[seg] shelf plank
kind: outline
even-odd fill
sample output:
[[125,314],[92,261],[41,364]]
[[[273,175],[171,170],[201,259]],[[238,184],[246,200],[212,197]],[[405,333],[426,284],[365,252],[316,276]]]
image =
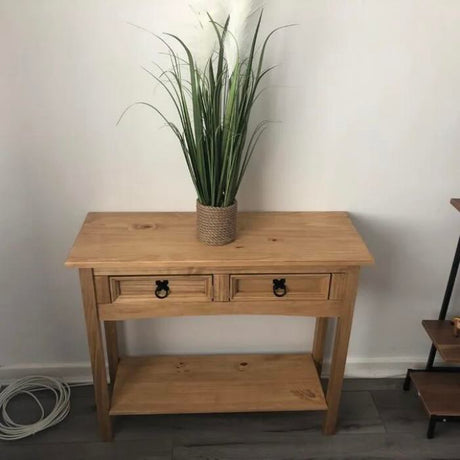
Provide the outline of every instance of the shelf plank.
[[460,416],[460,373],[444,372],[415,372],[411,374],[411,378],[418,392],[426,411],[429,415],[452,416]]
[[453,333],[453,327],[449,320],[442,321],[440,320],[423,320],[422,324],[444,361],[448,363],[460,364],[460,337],[455,337]]
[[145,357],[125,357],[120,360],[114,387],[110,415],[133,414],[193,413],[320,410],[328,410],[319,378],[311,354],[263,355],[243,354],[237,355],[167,356]]

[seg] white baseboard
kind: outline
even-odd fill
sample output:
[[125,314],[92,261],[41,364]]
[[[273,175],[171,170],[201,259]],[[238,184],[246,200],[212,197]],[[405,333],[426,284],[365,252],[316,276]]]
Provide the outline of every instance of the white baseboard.
[[92,383],[92,379],[91,370],[89,362],[76,362],[74,363],[56,363],[34,364],[21,364],[6,366],[0,366],[0,384],[7,384],[21,377],[36,375],[48,376],[58,378],[69,383]]
[[[75,363],[24,364],[11,365],[9,366],[0,366],[0,384],[6,384],[14,380],[25,376],[36,375],[44,375],[59,378],[69,383],[92,383],[91,371],[89,362],[77,362]],[[425,364],[425,358],[421,357],[404,357],[390,358],[386,357],[374,358],[356,358],[350,357],[347,361],[345,376],[349,378],[396,378],[405,376],[407,368],[423,368]],[[327,377],[329,368],[329,363],[325,363],[323,373]]]
[[[347,361],[345,372],[345,378],[398,378],[405,377],[408,368],[425,368],[426,358],[422,357],[402,357],[390,358],[386,357],[370,358],[356,358],[350,357]],[[323,375],[327,376],[329,372],[330,363],[326,361],[323,371]]]

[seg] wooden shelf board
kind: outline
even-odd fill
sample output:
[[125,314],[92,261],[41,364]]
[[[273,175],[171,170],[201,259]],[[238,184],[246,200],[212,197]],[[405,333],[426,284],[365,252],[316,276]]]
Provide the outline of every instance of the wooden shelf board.
[[423,404],[429,415],[452,416],[460,416],[460,373],[444,372],[415,372],[411,374],[411,379],[416,387]]
[[455,337],[453,333],[453,327],[449,320],[442,321],[440,320],[423,320],[422,324],[434,344],[439,352],[443,360],[448,363],[460,364],[460,337]]
[[236,355],[169,356],[143,357],[125,357],[120,360],[114,386],[110,415],[133,414],[189,413],[281,411],[328,410],[319,378],[311,354],[260,355],[244,354]]
[[460,210],[460,198],[452,198],[450,202],[459,212]]

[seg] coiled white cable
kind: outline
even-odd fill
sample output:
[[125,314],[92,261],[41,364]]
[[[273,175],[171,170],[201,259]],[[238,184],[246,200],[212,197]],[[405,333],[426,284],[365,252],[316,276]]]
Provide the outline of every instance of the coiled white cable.
[[[10,441],[22,439],[59,423],[66,418],[70,411],[70,395],[71,393],[69,385],[54,378],[43,376],[32,376],[19,379],[7,386],[4,390],[0,392],[0,407],[3,420],[0,420],[0,440]],[[19,394],[26,394],[33,398],[39,407],[41,414],[39,420],[31,424],[25,425],[14,422],[9,415],[7,411],[7,407],[10,401]],[[53,392],[55,396],[55,405],[49,414],[45,416],[45,411],[43,406],[34,393],[43,390],[48,390]]]

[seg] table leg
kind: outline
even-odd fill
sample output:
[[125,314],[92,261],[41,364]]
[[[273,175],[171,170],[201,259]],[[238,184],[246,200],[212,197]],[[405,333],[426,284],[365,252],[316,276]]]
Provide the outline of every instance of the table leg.
[[312,352],[313,359],[317,368],[319,377],[321,375],[324,353],[324,348],[329,318],[325,317],[318,317],[316,319],[314,336]]
[[98,421],[101,436],[104,441],[108,441],[112,439],[112,431],[111,420],[109,414],[109,394],[105,364],[105,356],[103,346],[100,323],[97,310],[96,296],[92,269],[79,269],[82,297],[86,323],[88,341],[92,370]]
[[328,408],[323,425],[323,433],[328,435],[335,434],[342,388],[348,347],[351,330],[355,300],[357,291],[359,275],[359,268],[348,271],[346,289],[344,297],[343,310],[341,316],[337,320],[331,366],[326,398],[328,406]]
[[[104,324],[104,328],[108,363],[110,379],[111,384],[114,384],[116,373],[118,367],[119,357],[117,322],[115,321],[106,321]],[[96,299],[97,303],[107,304],[111,303],[110,287],[109,282],[109,276],[94,276],[94,283],[96,291]]]

